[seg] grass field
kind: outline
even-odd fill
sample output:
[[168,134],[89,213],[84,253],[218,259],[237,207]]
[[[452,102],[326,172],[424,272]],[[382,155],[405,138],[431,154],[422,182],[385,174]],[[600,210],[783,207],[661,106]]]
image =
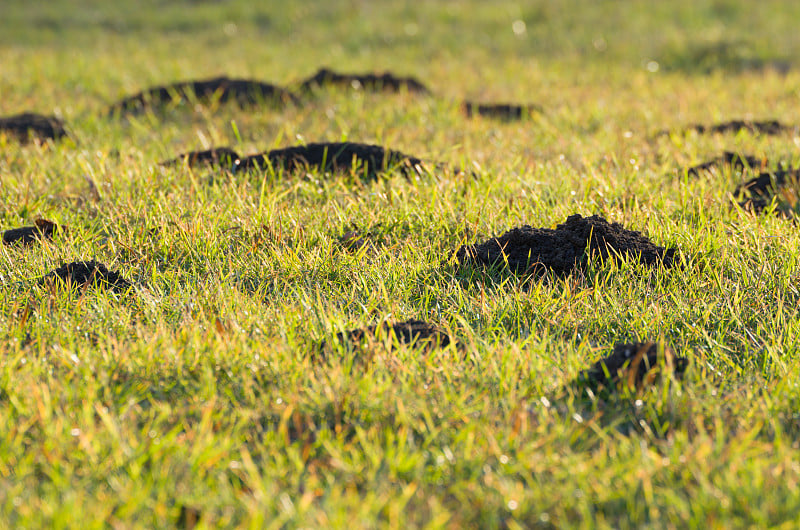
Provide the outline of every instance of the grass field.
[[[800,166],[799,131],[778,135],[680,133],[686,125],[746,118],[800,124],[799,4],[779,0],[670,2],[565,0],[524,5],[506,1],[182,2],[3,1],[0,18],[0,116],[31,110],[64,119],[73,139],[24,145],[0,133],[0,231],[44,217],[69,227],[69,232],[31,248],[0,247],[0,528],[295,527],[503,527],[792,527],[800,518],[800,360],[797,356],[800,242],[796,222],[771,214],[755,215],[737,207],[729,194],[751,174],[726,169],[689,178],[683,168],[732,150]],[[519,278],[507,272],[459,271],[451,260],[454,250],[525,224],[553,228],[572,214],[602,215],[686,255],[686,267],[648,269],[636,263],[598,263],[568,277]],[[390,70],[424,80],[433,96],[322,89],[297,107],[186,105],[120,120],[103,115],[108,104],[153,85],[226,74],[293,86],[322,66],[348,71]],[[372,182],[346,175],[263,171],[237,174],[156,166],[181,152],[226,144],[245,154],[307,142],[344,140],[379,144],[475,172],[460,175],[437,171],[409,179],[395,172]],[[660,340],[691,360],[683,379],[665,378],[639,394],[624,391],[593,399],[565,385],[619,342]],[[314,354],[317,344],[344,330],[413,317],[442,325],[465,345],[424,352],[408,347],[359,351],[338,343],[324,360]],[[64,262],[100,260],[136,284],[127,294],[97,288],[75,292],[42,286],[36,280]],[[465,99],[535,103],[543,109],[517,122],[464,117],[458,106]],[[348,252],[339,238],[351,229],[370,234],[374,247]]]

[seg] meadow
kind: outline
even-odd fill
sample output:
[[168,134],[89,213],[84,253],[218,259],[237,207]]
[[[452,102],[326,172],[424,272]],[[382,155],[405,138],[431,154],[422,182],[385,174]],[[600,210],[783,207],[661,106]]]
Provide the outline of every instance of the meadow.
[[[741,206],[732,192],[759,171],[725,165],[693,175],[685,169],[732,150],[783,167],[800,167],[799,4],[777,0],[672,2],[563,0],[552,2],[407,1],[281,2],[5,0],[0,8],[0,117],[28,111],[57,116],[68,126],[69,139],[26,143],[0,132],[0,232],[46,218],[69,229],[32,246],[0,244],[0,527],[17,528],[281,528],[792,527],[800,517],[800,387],[797,189],[788,187],[760,213]],[[647,267],[632,260],[599,262],[568,275],[519,275],[504,269],[459,268],[455,251],[523,225],[553,229],[574,214],[599,215],[682,253],[681,267]],[[224,75],[268,81],[291,90],[323,66],[344,72],[392,72],[421,79],[431,94],[319,87],[294,105],[243,105],[191,101],[124,117],[106,114],[110,104],[152,86]],[[367,180],[354,173],[158,166],[181,153],[224,145],[246,154],[319,141],[379,144],[444,165],[410,176],[394,170]],[[643,341],[669,345],[689,362],[681,377],[666,375],[645,389],[587,394],[569,383],[618,344]],[[361,349],[334,337],[347,330],[409,318],[436,323],[460,343],[423,351],[385,336]],[[78,260],[98,260],[134,285],[123,292],[86,285],[76,291],[38,280],[58,266]],[[464,100],[534,104],[540,108],[511,121],[463,115]],[[746,130],[709,135],[687,127],[736,120],[779,120],[789,128],[775,135]],[[367,244],[348,245],[353,233]]]

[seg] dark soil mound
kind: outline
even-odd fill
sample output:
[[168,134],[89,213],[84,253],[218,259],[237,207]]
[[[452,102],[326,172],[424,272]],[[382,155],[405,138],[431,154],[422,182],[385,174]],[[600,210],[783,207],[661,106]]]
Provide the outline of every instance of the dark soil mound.
[[373,178],[379,173],[391,169],[396,169],[406,176],[413,172],[418,174],[422,172],[423,164],[421,159],[375,145],[346,142],[339,143],[313,143],[305,145],[273,150],[266,153],[250,156],[240,160],[235,166],[236,170],[245,170],[262,169],[270,167],[291,172],[302,169],[313,168],[320,171],[349,172],[354,169],[360,174]]
[[222,103],[235,102],[243,106],[266,102],[284,105],[290,103],[298,104],[300,100],[297,96],[285,89],[272,84],[254,80],[240,79],[231,79],[227,77],[219,77],[214,79],[179,82],[171,85],[153,87],[117,102],[110,107],[109,114],[120,114],[135,113],[156,107],[160,107],[189,98],[193,95],[201,102],[208,102],[215,98]]
[[0,132],[5,132],[22,142],[26,142],[34,138],[42,140],[49,139],[58,140],[66,136],[68,136],[63,122],[57,118],[50,116],[46,116],[33,113],[23,113],[6,117],[0,117]]
[[118,291],[124,291],[131,287],[131,283],[126,280],[118,273],[114,271],[109,271],[105,265],[92,261],[81,261],[63,265],[52,271],[43,277],[42,281],[47,282],[58,281],[62,282],[71,288],[80,288],[87,284],[109,288]]
[[609,223],[601,217],[595,216],[584,218],[577,214],[571,216],[555,229],[524,227],[512,229],[500,237],[491,239],[481,244],[462,246],[455,255],[461,265],[472,264],[495,266],[506,264],[512,271],[523,274],[543,272],[549,270],[559,274],[568,274],[576,268],[584,268],[591,259],[599,257],[603,261],[620,257],[633,258],[648,266],[662,264],[670,268],[677,260],[676,249],[656,246],[649,239],[638,232],[627,230],[617,223]]
[[356,229],[354,230],[347,231],[338,238],[342,246],[349,251],[358,251],[370,245],[369,234]]
[[767,162],[766,158],[761,158],[749,155],[725,151],[723,155],[703,163],[691,167],[687,169],[688,176],[699,176],[700,172],[709,171],[720,166],[730,166],[734,169],[738,170],[747,169],[765,169]]
[[381,91],[390,91],[397,92],[403,90],[416,93],[429,94],[429,89],[422,83],[414,77],[399,77],[389,72],[360,74],[344,73],[339,73],[323,67],[315,74],[301,83],[300,89],[306,91],[327,86],[333,86],[346,87],[376,92]]
[[773,197],[784,187],[791,184],[797,185],[800,181],[800,169],[793,169],[789,170],[781,170],[761,173],[738,187],[733,192],[734,197],[741,199],[740,205],[745,208],[755,212],[760,212],[770,205]]
[[64,230],[64,227],[60,227],[51,221],[44,219],[38,219],[34,221],[34,226],[26,226],[8,230],[3,233],[3,243],[7,245],[13,245],[17,244],[27,246],[39,241],[41,239],[51,240],[56,231]]
[[664,346],[651,342],[644,343],[622,344],[616,345],[612,354],[598,361],[588,369],[581,373],[574,384],[595,389],[602,387],[610,389],[616,387],[621,384],[630,388],[640,389],[653,383],[658,376],[662,368],[669,372],[682,374],[688,365],[688,359],[684,357],[677,357],[674,351],[668,346]]
[[540,106],[534,105],[524,105],[504,103],[481,103],[466,101],[462,104],[462,110],[467,117],[471,117],[476,115],[484,117],[505,120],[518,120],[535,112],[539,112],[542,110]]
[[[351,330],[346,332],[338,333],[335,340],[340,343],[345,342],[360,346],[367,346],[374,343],[382,343],[385,338],[392,337],[392,347],[399,345],[410,345],[416,348],[424,349],[433,348],[442,348],[448,346],[451,342],[451,336],[441,328],[433,324],[419,320],[411,319],[406,321],[392,324],[387,323]],[[321,345],[322,351],[326,351],[328,346],[324,341]]]
[[[794,130],[794,127],[789,126],[782,124],[776,120],[755,121],[745,120],[733,120],[711,125],[696,124],[688,126],[685,131],[695,131],[699,134],[723,134],[730,133],[735,134],[744,131],[754,134],[777,135]],[[667,130],[662,134],[668,134]]]
[[193,151],[181,154],[175,158],[160,163],[161,166],[173,166],[186,164],[189,167],[195,167],[200,165],[213,166],[221,166],[231,168],[242,158],[236,152],[229,148],[224,147],[198,151]]

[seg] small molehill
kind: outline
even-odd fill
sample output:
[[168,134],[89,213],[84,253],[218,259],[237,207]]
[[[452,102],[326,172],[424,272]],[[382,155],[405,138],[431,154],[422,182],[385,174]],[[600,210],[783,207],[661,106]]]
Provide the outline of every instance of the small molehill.
[[176,527],[179,530],[194,530],[201,521],[203,513],[201,509],[195,506],[181,505]]
[[[443,348],[449,345],[453,340],[445,330],[436,325],[420,320],[411,319],[406,321],[392,324],[387,322],[380,324],[339,333],[335,337],[335,342],[352,344],[361,347],[367,347],[374,344],[383,344],[386,337],[391,337],[391,349],[401,345],[422,349]],[[328,343],[324,342],[319,346],[323,352],[331,349]]]
[[480,244],[462,246],[455,254],[460,265],[506,266],[517,274],[541,273],[549,270],[557,274],[568,274],[577,268],[585,268],[591,259],[598,258],[603,262],[620,257],[635,260],[649,266],[662,265],[672,267],[678,259],[677,249],[657,246],[639,232],[624,229],[619,223],[610,223],[597,215],[585,218],[576,214],[567,218],[566,222],[552,229],[525,226],[508,231],[503,235]]
[[205,150],[193,151],[181,154],[174,158],[166,161],[160,162],[160,166],[169,166],[186,165],[189,167],[194,167],[202,165],[207,166],[221,166],[231,168],[241,159],[240,155],[233,150],[227,147],[221,147]]
[[317,73],[302,82],[299,89],[307,92],[315,89],[333,86],[376,92],[384,91],[397,92],[404,90],[411,92],[423,94],[430,94],[429,89],[417,79],[409,76],[405,77],[398,76],[390,72],[357,74],[353,73],[341,73],[322,67]]
[[701,172],[706,172],[724,166],[729,166],[735,170],[752,169],[765,170],[768,162],[766,158],[726,151],[720,156],[706,162],[691,167],[687,169],[688,176],[699,176]]
[[744,208],[757,213],[761,212],[769,206],[776,195],[785,199],[789,207],[793,209],[797,207],[800,200],[800,168],[795,169],[771,171],[761,173],[736,188],[733,193],[734,197],[740,200],[739,204]]
[[[711,125],[699,124],[693,124],[686,127],[683,132],[689,132],[693,131],[699,134],[736,134],[743,131],[753,134],[778,135],[793,131],[795,127],[786,125],[776,120],[765,120],[761,121],[743,120],[732,120]],[[659,132],[659,135],[667,135],[671,132],[667,130]]]
[[107,288],[121,292],[130,288],[132,284],[121,276],[118,272],[110,271],[104,264],[93,261],[79,261],[63,265],[52,271],[42,278],[42,283],[61,283],[72,289],[88,286],[94,286]]
[[482,103],[465,101],[461,107],[464,114],[468,117],[479,116],[483,117],[509,121],[522,119],[524,117],[528,117],[535,112],[541,112],[542,108],[536,105],[524,105],[508,103]]
[[109,115],[137,113],[175,103],[194,97],[203,104],[215,99],[221,103],[235,102],[242,106],[258,104],[264,102],[282,105],[291,104],[299,104],[300,100],[296,95],[285,89],[272,84],[255,80],[243,79],[232,79],[224,76],[211,79],[186,81],[176,83],[169,85],[152,87],[126,98],[112,105],[109,109]]
[[356,229],[354,230],[347,231],[338,238],[340,243],[347,251],[356,252],[370,245],[369,234]]
[[682,374],[688,366],[688,359],[684,357],[678,357],[670,347],[651,342],[643,343],[621,344],[616,345],[612,354],[599,360],[588,369],[581,373],[574,383],[575,386],[588,387],[595,390],[602,388],[613,389],[619,386],[626,386],[631,389],[641,390],[646,387],[652,385],[663,370],[669,373]]
[[347,173],[352,171],[373,178],[382,172],[393,169],[400,171],[403,175],[408,176],[412,173],[421,174],[424,168],[424,162],[416,157],[375,145],[347,142],[336,142],[332,143],[316,143],[279,149],[243,158],[234,166],[235,170],[248,170],[272,168],[289,172],[313,169],[323,172]]
[[5,245],[20,245],[27,246],[42,240],[51,240],[56,232],[65,230],[65,227],[60,227],[54,222],[44,219],[36,219],[33,226],[26,226],[18,228],[6,230],[3,234],[2,240]]
[[22,142],[27,142],[32,139],[45,140],[47,139],[58,140],[66,136],[68,136],[63,122],[55,117],[26,112],[8,117],[0,117],[0,132],[4,132]]

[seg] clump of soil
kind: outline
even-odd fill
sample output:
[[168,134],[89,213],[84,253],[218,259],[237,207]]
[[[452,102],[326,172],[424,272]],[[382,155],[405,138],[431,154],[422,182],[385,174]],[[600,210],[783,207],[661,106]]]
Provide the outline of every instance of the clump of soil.
[[121,276],[118,272],[108,270],[104,264],[93,261],[79,261],[63,265],[52,271],[42,278],[42,283],[55,282],[62,282],[70,288],[80,288],[87,285],[100,286],[122,292],[130,288],[132,284]]
[[429,89],[422,83],[414,77],[402,77],[394,75],[390,72],[357,74],[351,73],[339,73],[326,68],[321,68],[317,73],[302,82],[299,89],[307,92],[317,88],[328,86],[348,87],[358,90],[365,90],[374,92],[383,91],[398,92],[402,90],[415,93],[430,94]]
[[639,232],[624,229],[619,223],[609,223],[600,216],[584,217],[577,214],[568,217],[565,223],[558,225],[556,229],[536,228],[525,226],[508,231],[503,235],[480,244],[463,246],[455,253],[460,265],[475,264],[486,266],[498,266],[507,265],[509,269],[518,274],[542,273],[548,270],[560,275],[568,274],[577,268],[585,268],[591,259],[598,258],[604,261],[621,257],[634,259],[648,266],[663,265],[671,268],[678,260],[677,249],[657,246]]
[[194,530],[201,520],[203,513],[201,509],[193,506],[181,505],[176,527],[182,530]]
[[[381,324],[338,333],[334,341],[342,343],[346,342],[362,347],[374,344],[383,344],[383,340],[387,337],[392,337],[392,349],[400,345],[409,345],[420,349],[443,348],[449,345],[452,341],[450,335],[439,326],[420,320],[411,319],[406,321],[392,324],[385,322]],[[323,341],[319,348],[324,352],[329,350],[329,345]]]
[[34,138],[41,140],[49,139],[58,140],[66,136],[68,136],[63,122],[55,117],[26,112],[20,114],[4,117],[0,117],[0,132],[5,132],[22,142],[26,142]]
[[222,166],[232,168],[241,158],[238,153],[231,149],[226,147],[222,147],[205,150],[193,151],[181,154],[174,158],[160,163],[161,166],[173,166],[186,164],[189,167],[195,167],[200,165],[211,166]]
[[653,342],[621,344],[616,345],[612,354],[599,360],[588,369],[581,373],[575,382],[576,385],[596,389],[602,388],[613,389],[620,385],[639,390],[654,383],[662,370],[680,375],[685,371],[688,365],[688,359],[684,357],[678,357],[670,346],[663,346]]
[[537,105],[525,105],[505,103],[481,103],[466,101],[462,105],[462,111],[467,117],[478,116],[503,120],[518,120],[530,115],[534,112],[539,112],[543,109]]
[[[796,169],[782,170],[761,173],[738,187],[733,192],[734,197],[742,199],[739,204],[744,208],[757,213],[763,211],[771,204],[774,195],[784,195],[794,208],[799,199],[798,194],[800,179],[800,168]],[[788,188],[794,185],[794,193]]]
[[137,113],[156,107],[162,107],[169,104],[190,98],[192,94],[201,102],[208,102],[215,98],[222,103],[235,102],[242,106],[268,102],[284,105],[290,103],[299,104],[300,100],[296,95],[285,89],[272,84],[255,80],[243,79],[232,79],[225,76],[211,79],[179,82],[170,85],[153,87],[126,98],[112,105],[109,109],[109,115],[120,114]]
[[349,251],[358,251],[370,245],[369,235],[356,229],[345,232],[339,239],[340,242],[345,249]]
[[28,246],[43,239],[50,240],[57,231],[64,231],[65,227],[60,227],[54,222],[44,219],[36,219],[33,226],[26,226],[18,228],[6,230],[3,234],[3,243],[6,245],[19,245]]
[[706,162],[691,167],[687,169],[688,176],[699,176],[701,172],[710,171],[721,166],[729,166],[736,170],[751,169],[765,169],[768,162],[766,158],[760,158],[755,156],[726,151],[720,156]]
[[[742,131],[746,131],[752,134],[779,135],[794,130],[794,127],[783,124],[776,120],[753,121],[747,120],[733,120],[712,125],[696,124],[688,126],[685,131],[694,131],[700,134],[725,134],[727,133],[736,134]],[[669,134],[668,130],[661,133],[664,134]]]
[[316,143],[273,150],[241,159],[235,166],[235,170],[245,170],[262,169],[270,167],[291,172],[303,169],[316,169],[323,172],[349,172],[354,169],[359,173],[374,179],[378,173],[391,169],[396,169],[406,176],[413,172],[420,175],[424,167],[423,161],[416,157],[375,145],[346,142],[337,142],[333,143]]

